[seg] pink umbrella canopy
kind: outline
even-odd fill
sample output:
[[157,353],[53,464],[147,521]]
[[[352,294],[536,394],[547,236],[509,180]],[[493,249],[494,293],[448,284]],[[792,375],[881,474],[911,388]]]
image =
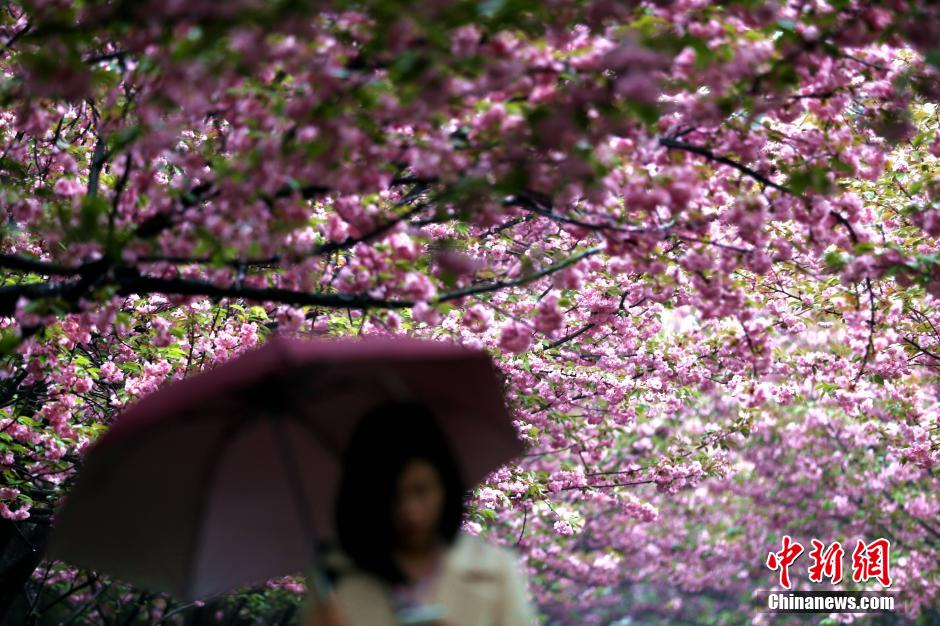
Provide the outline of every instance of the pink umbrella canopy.
[[46,556],[113,576],[137,586],[190,601],[307,569],[315,558],[315,544],[336,539],[333,517],[343,452],[362,414],[388,400],[418,400],[433,410],[457,458],[466,485],[471,486],[524,451],[504,401],[503,387],[488,353],[452,343],[397,336],[303,339],[276,337],[202,374],[171,382],[125,409],[103,435],[88,447],[75,484],[56,513]]

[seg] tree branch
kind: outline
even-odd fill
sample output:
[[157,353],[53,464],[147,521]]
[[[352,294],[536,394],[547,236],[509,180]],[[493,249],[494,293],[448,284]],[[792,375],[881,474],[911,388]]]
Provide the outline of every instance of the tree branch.
[[711,161],[717,162],[731,167],[745,174],[764,185],[789,194],[794,194],[791,190],[784,186],[774,182],[765,176],[753,169],[729,158],[717,155],[709,149],[678,141],[668,137],[660,137],[659,144],[668,149],[676,149],[685,151],[702,156]]

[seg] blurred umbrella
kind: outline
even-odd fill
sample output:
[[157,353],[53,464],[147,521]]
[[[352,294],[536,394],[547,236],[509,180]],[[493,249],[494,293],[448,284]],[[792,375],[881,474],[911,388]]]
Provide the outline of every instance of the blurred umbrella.
[[188,602],[281,576],[307,572],[316,591],[326,591],[316,546],[335,539],[333,513],[343,451],[361,415],[377,404],[389,400],[418,400],[436,412],[454,451],[467,485],[476,485],[489,473],[522,452],[493,363],[486,352],[450,343],[405,337],[371,336],[352,338],[293,339],[277,336],[206,372],[169,383],[125,409],[106,432],[88,447],[74,486],[55,515],[47,556],[106,574],[148,590],[164,592]]

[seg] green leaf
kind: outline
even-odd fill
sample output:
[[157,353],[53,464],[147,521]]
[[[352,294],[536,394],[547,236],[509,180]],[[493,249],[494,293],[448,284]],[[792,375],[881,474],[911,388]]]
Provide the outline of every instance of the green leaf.
[[786,186],[795,194],[799,195],[808,189],[824,194],[833,191],[833,186],[827,175],[829,171],[825,168],[817,166],[812,166],[797,171],[792,174]]
[[492,19],[494,17],[501,11],[502,11],[506,3],[505,0],[485,0],[478,4],[478,10],[480,14],[488,19]]
[[5,174],[11,174],[17,177],[24,177],[27,172],[27,168],[22,164],[16,160],[8,157],[2,157],[0,160],[0,175]]
[[71,230],[69,234],[70,238],[74,241],[87,241],[97,238],[100,223],[99,217],[107,212],[108,208],[107,202],[101,196],[92,196],[86,195],[82,199],[79,216],[79,222],[78,226]]
[[854,168],[849,164],[845,162],[838,158],[835,158],[830,161],[830,167],[835,171],[844,173],[850,175],[854,173]]
[[12,327],[11,328],[7,328],[0,332],[0,355],[6,356],[14,353],[19,345],[22,341],[22,337],[17,335]]
[[926,61],[930,64],[939,69],[940,69],[940,48],[936,48],[927,51],[924,56]]
[[655,104],[635,101],[627,101],[624,105],[627,110],[635,117],[648,126],[653,126],[659,121],[660,115],[659,107]]
[[456,273],[450,270],[445,269],[440,272],[439,276],[444,285],[449,288],[453,288],[456,286],[458,277]]
[[707,41],[701,38],[690,36],[683,38],[683,43],[693,48],[695,52],[695,64],[697,68],[701,69],[707,66],[714,61],[716,54],[709,46]]
[[425,70],[429,65],[428,59],[415,51],[409,50],[402,54],[393,62],[389,68],[389,74],[392,79],[397,82],[410,82],[418,78]]

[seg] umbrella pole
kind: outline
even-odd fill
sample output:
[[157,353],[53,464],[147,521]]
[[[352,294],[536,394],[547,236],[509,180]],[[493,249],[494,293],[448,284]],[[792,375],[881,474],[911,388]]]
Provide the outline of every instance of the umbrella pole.
[[307,547],[309,561],[305,574],[308,591],[313,593],[318,603],[326,600],[331,591],[331,585],[322,564],[321,554],[316,542],[316,537],[314,525],[309,513],[309,509],[303,487],[300,481],[299,467],[296,459],[288,442],[287,434],[284,430],[282,417],[275,416],[269,421],[274,429],[275,436],[291,493],[293,502],[302,526]]

